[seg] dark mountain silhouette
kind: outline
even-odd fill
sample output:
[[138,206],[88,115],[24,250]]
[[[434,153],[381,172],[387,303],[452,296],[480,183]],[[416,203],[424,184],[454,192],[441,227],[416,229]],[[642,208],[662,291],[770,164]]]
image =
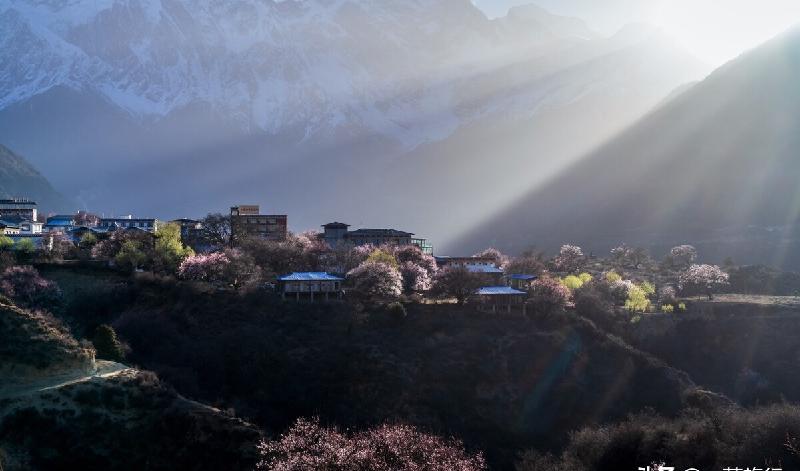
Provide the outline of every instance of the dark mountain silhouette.
[[793,29],[716,70],[710,77],[661,106],[633,126],[546,183],[536,187],[511,206],[466,233],[452,246],[466,252],[491,244],[514,253],[534,245],[541,249],[554,250],[563,242],[583,243],[586,250],[604,252],[616,243],[647,245],[656,252],[678,242],[695,243],[710,260],[732,256],[736,262],[765,261],[785,266],[800,266],[800,245],[797,238],[797,225],[800,212],[800,132],[800,29]]
[[55,212],[74,208],[68,199],[56,191],[44,177],[23,158],[0,143],[0,198],[24,197],[36,201],[45,213],[51,211]]

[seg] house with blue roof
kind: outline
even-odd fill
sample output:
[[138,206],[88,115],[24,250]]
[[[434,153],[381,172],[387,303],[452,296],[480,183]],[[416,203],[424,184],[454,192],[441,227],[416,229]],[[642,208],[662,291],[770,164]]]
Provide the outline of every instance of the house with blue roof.
[[515,289],[509,286],[490,286],[481,288],[476,293],[476,297],[479,304],[479,310],[496,313],[499,310],[504,310],[510,314],[514,308],[521,308],[523,315],[526,311],[525,304],[528,292]]
[[45,232],[59,232],[65,234],[76,227],[75,215],[56,215],[47,218],[47,221],[43,228]]
[[534,275],[526,274],[507,274],[506,278],[508,286],[518,290],[528,291],[531,287],[531,285],[538,277]]
[[328,301],[333,297],[340,300],[343,296],[342,284],[345,279],[325,272],[296,272],[278,278],[278,287],[281,293],[283,299],[294,299],[298,301],[306,299],[313,303],[316,300],[323,300]]

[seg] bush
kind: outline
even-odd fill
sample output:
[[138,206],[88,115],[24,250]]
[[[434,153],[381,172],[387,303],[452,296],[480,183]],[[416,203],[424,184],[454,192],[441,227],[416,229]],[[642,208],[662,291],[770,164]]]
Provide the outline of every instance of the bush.
[[555,279],[551,278],[538,278],[531,286],[529,303],[535,312],[547,315],[564,309],[570,298],[570,292],[562,283]]
[[30,266],[15,266],[6,269],[0,276],[0,293],[23,305],[28,307],[52,309],[61,305],[61,292],[57,285],[51,281],[42,278],[37,270]]
[[119,362],[124,359],[124,350],[117,337],[116,333],[112,327],[106,324],[102,324],[96,328],[92,341],[98,358],[101,359]]
[[471,455],[466,453],[461,442],[453,439],[445,439],[423,433],[410,426],[400,425],[384,425],[348,436],[335,429],[323,428],[317,420],[299,419],[278,441],[262,442],[259,446],[261,458],[257,469],[291,471],[322,470],[355,471],[370,470],[402,471],[407,470],[447,471],[478,471],[486,469],[486,464],[481,454]]
[[673,313],[674,311],[674,306],[671,304],[665,304],[661,306],[661,312],[666,313]]
[[650,310],[651,304],[644,289],[639,286],[634,285],[629,290],[627,299],[624,306],[628,311],[635,312],[646,312]]
[[562,279],[562,284],[569,289],[574,291],[582,287],[584,283],[578,276],[571,275]]
[[386,306],[386,311],[390,319],[397,321],[403,321],[407,316],[407,312],[405,307],[402,303],[398,302],[392,302]]

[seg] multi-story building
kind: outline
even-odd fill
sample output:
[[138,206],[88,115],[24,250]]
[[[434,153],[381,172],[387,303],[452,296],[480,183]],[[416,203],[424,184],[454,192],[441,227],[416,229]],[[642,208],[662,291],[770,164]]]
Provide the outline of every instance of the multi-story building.
[[349,231],[349,225],[339,222],[332,222],[322,226],[324,230],[322,237],[332,248],[342,243],[348,243],[357,246],[371,244],[377,246],[386,244],[399,246],[408,245],[416,245],[426,253],[432,254],[433,248],[426,239],[419,238],[415,238],[413,233],[392,229],[360,229],[353,231]]
[[38,217],[37,205],[36,202],[22,198],[14,198],[10,199],[0,199],[0,219],[5,220],[13,218],[18,218],[21,220],[36,221]]
[[257,205],[242,205],[231,207],[230,211],[231,225],[231,237],[234,242],[245,237],[257,237],[272,240],[283,240],[286,238],[288,229],[288,215],[266,215],[260,214],[260,207]]
[[151,218],[133,218],[131,215],[126,217],[118,218],[101,218],[97,227],[102,231],[111,231],[119,229],[124,229],[141,230],[149,232],[155,232],[158,228],[158,220]]
[[193,219],[185,218],[179,218],[170,222],[180,225],[181,236],[184,241],[196,238],[202,229],[203,225],[201,221]]

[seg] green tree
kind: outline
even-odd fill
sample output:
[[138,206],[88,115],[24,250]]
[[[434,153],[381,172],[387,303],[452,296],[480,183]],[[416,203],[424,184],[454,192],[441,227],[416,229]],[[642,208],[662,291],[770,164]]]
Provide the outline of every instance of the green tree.
[[98,358],[118,362],[124,360],[124,350],[113,328],[105,323],[96,328],[92,341],[96,351]]
[[639,286],[634,285],[628,289],[628,296],[625,305],[625,309],[632,312],[646,312],[650,310],[651,303],[646,293],[646,291]]
[[14,246],[15,250],[25,255],[29,255],[36,251],[36,246],[33,241],[27,238],[23,238],[17,242]]
[[561,281],[563,285],[571,290],[576,290],[582,287],[584,283],[580,277],[571,275],[562,279]]
[[79,247],[82,249],[90,249],[96,245],[98,241],[95,235],[87,231],[81,238],[79,242]]
[[173,223],[160,224],[155,233],[155,237],[153,259],[154,267],[159,271],[170,273],[174,273],[180,264],[185,258],[194,254],[192,249],[184,246],[181,239],[181,230],[180,225]]
[[133,271],[142,266],[147,260],[147,256],[142,249],[140,241],[128,240],[123,243],[119,251],[114,258],[115,264],[121,268]]
[[366,262],[383,263],[397,269],[399,265],[395,257],[391,254],[383,250],[376,249],[367,258]]
[[0,251],[4,251],[12,249],[14,245],[14,240],[9,237],[5,235],[0,235]]

